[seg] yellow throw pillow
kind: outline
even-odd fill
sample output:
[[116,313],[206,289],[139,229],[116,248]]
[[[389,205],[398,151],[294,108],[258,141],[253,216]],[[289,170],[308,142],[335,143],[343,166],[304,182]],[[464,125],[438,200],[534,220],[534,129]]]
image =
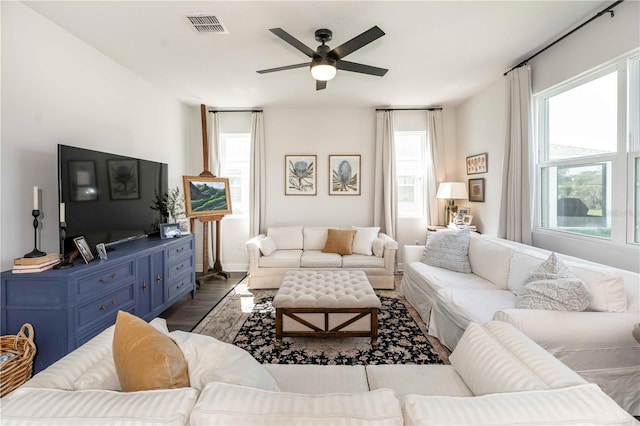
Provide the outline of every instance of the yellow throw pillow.
[[126,312],[119,311],[117,316],[112,347],[113,356],[119,381],[123,391],[127,392],[149,390],[189,387],[188,369],[183,354],[174,341],[141,319]]
[[354,230],[328,229],[328,237],[325,246],[322,250],[323,253],[335,253],[343,255],[352,255],[352,244],[356,231]]

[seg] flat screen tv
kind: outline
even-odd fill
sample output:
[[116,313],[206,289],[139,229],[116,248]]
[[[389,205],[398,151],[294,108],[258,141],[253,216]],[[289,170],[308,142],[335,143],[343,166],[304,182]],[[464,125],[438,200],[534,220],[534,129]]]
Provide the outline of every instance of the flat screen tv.
[[66,238],[61,243],[61,250],[65,255],[71,253],[75,248],[73,237],[84,236],[93,251],[98,242],[112,248],[115,244],[151,234],[157,232],[160,219],[159,211],[151,209],[158,194],[162,195],[168,192],[168,164],[64,145],[58,145],[59,201],[65,205]]

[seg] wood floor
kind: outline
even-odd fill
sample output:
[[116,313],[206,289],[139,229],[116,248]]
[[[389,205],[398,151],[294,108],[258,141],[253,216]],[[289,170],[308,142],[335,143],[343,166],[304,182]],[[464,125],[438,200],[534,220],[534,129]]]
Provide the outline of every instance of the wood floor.
[[[208,279],[198,288],[194,299],[191,299],[190,293],[161,314],[159,316],[166,319],[169,331],[179,330],[186,331],[191,331],[228,292],[246,275],[246,272],[230,272],[231,276],[227,280],[215,278]],[[195,274],[197,278],[201,274]]]

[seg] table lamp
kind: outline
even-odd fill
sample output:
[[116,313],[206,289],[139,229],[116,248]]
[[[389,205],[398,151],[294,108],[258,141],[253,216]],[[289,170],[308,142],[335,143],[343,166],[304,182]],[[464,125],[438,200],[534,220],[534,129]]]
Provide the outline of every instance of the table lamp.
[[444,182],[439,185],[436,198],[441,199],[446,199],[447,201],[445,208],[445,226],[451,221],[451,215],[457,213],[457,206],[454,205],[454,200],[459,199],[468,199],[467,187],[464,182]]

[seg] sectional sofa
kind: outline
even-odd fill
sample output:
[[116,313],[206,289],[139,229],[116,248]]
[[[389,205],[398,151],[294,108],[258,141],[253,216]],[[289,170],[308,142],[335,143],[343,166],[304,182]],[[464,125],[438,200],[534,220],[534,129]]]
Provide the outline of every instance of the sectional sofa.
[[[423,260],[425,246],[404,246],[404,275],[399,289],[417,310],[428,326],[428,331],[450,349],[455,349],[466,327],[472,322],[483,324],[498,320],[512,324],[588,381],[596,383],[625,409],[635,415],[640,415],[640,345],[631,332],[640,321],[640,274],[604,266],[573,257],[558,255],[573,273],[584,282],[592,295],[589,306],[581,312],[540,309],[516,309],[518,299],[529,273],[543,263],[551,255],[549,251],[497,238],[471,233],[468,247],[469,273],[456,272],[442,267],[426,264]],[[429,233],[426,244],[434,234]]]
[[329,230],[335,228],[314,226],[269,227],[266,234],[261,234],[250,239],[246,244],[249,255],[249,285],[250,289],[271,288],[279,288],[286,271],[309,268],[314,269],[342,269],[363,270],[374,289],[394,289],[395,258],[398,247],[398,243],[384,233],[379,233],[378,227],[351,227],[355,234],[349,250],[344,254],[323,252],[328,239]]
[[[276,425],[312,424],[319,425],[351,424],[356,425],[587,424],[633,425],[638,423],[594,384],[590,384],[509,324],[494,321],[484,326],[471,323],[450,357],[451,365],[370,365],[366,366],[262,365],[241,349],[206,336],[177,331],[168,334],[181,350],[188,366],[189,385],[183,388],[122,392],[113,358],[114,327],[109,328],[84,345],[39,373],[2,400],[1,425],[55,424],[60,425],[192,425],[231,424]],[[167,333],[164,321],[156,319],[151,324],[163,333]]]

